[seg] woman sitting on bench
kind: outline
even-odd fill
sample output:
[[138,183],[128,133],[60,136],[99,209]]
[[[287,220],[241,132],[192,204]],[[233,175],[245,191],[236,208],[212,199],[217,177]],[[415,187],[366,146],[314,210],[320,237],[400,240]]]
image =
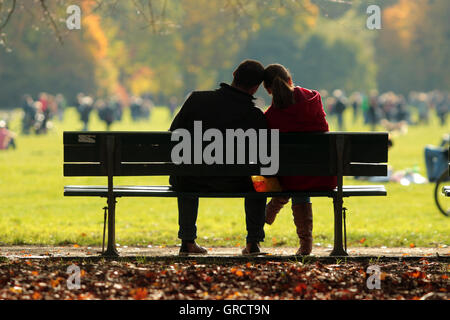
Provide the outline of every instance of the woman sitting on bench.
[[[265,114],[270,129],[278,129],[282,132],[328,132],[329,128],[319,92],[307,89],[293,85],[292,77],[287,69],[279,64],[272,64],[265,69],[264,86],[268,93],[273,97],[272,104]],[[296,255],[309,255],[312,250],[312,238],[313,218],[312,205],[309,197],[293,197],[292,202],[292,208],[295,225],[300,242],[300,247]],[[286,176],[280,176],[279,180],[284,191],[319,190],[329,190],[336,188],[337,182],[336,177]],[[274,222],[276,216],[285,204],[289,203],[289,198],[275,197],[266,205],[266,223],[270,225]]]

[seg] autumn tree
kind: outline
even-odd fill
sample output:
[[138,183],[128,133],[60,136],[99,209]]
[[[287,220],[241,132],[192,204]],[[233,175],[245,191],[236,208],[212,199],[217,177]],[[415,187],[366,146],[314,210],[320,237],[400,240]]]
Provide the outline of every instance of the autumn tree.
[[71,99],[78,92],[95,93],[96,84],[94,71],[95,65],[93,57],[86,45],[89,41],[82,38],[82,33],[70,33],[65,36],[64,46],[60,44],[51,26],[47,22],[31,19],[37,15],[42,14],[42,8],[38,2],[30,2],[28,7],[17,10],[2,31],[8,35],[3,35],[2,44],[0,48],[0,108],[6,108],[20,107],[20,96],[26,93],[36,96],[40,91],[48,91],[52,93],[61,92]]
[[440,89],[447,90],[450,86],[450,67],[447,60],[450,55],[450,27],[448,20],[450,13],[450,2],[446,0],[420,0],[414,1],[400,0],[396,5],[386,8],[383,15],[383,27],[377,41],[377,63],[379,67],[378,81],[382,90],[396,90],[406,93],[411,90],[427,90]]

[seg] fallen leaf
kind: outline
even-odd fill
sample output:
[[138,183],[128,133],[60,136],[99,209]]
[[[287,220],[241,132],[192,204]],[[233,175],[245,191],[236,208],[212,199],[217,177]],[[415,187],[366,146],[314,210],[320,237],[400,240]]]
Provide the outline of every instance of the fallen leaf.
[[34,300],[38,300],[42,298],[42,295],[38,292],[34,292],[32,296],[33,301]]
[[136,288],[138,289],[134,289],[130,292],[133,298],[133,299],[138,300],[142,300],[148,297],[148,293],[146,288]]
[[240,277],[241,277],[245,274],[240,270],[237,270],[235,274]]
[[305,283],[301,283],[297,284],[297,285],[294,290],[295,292],[300,294],[304,291],[306,290],[307,286]]
[[50,282],[52,287],[54,288],[58,286],[60,282],[61,278],[56,278],[58,279],[51,279]]

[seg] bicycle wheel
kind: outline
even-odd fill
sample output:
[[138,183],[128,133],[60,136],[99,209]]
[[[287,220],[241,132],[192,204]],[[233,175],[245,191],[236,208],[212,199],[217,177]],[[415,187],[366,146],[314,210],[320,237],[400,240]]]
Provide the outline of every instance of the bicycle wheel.
[[437,181],[435,186],[434,195],[436,204],[438,208],[441,213],[448,217],[450,216],[450,197],[446,197],[443,192],[443,187],[450,184],[449,174],[448,170],[445,170]]

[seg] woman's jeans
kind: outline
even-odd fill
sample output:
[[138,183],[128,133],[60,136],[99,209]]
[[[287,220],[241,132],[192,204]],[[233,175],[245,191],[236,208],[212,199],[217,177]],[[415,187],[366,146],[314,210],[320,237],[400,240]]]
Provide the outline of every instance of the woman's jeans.
[[291,199],[292,203],[292,205],[296,205],[306,203],[311,203],[310,197],[304,196],[300,197],[294,197]]

